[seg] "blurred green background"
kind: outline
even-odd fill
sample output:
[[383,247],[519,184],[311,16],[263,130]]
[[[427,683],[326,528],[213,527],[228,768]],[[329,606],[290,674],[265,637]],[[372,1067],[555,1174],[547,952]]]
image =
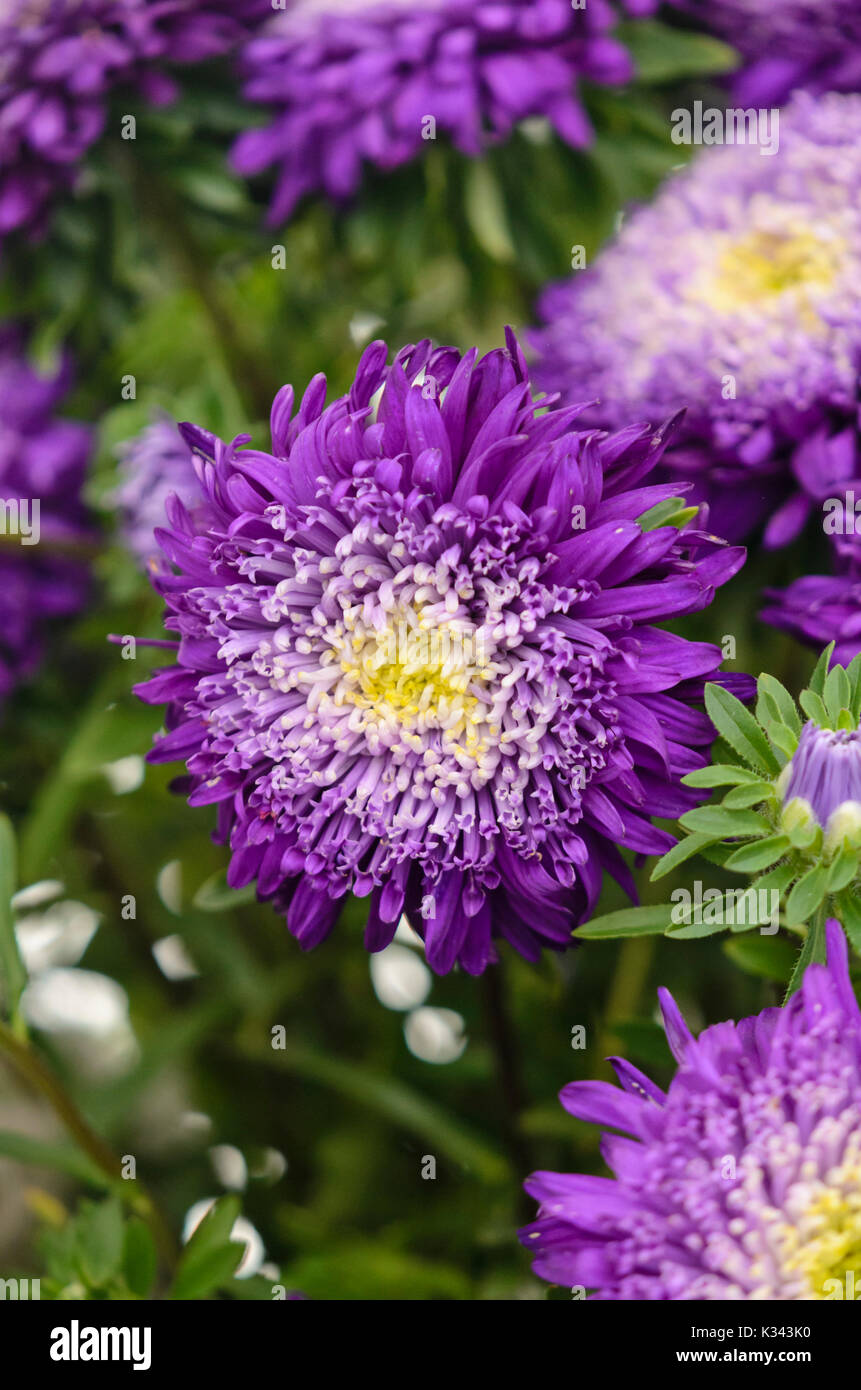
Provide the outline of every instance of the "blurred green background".
[[[501,968],[484,980],[432,977],[408,932],[374,960],[362,948],[363,904],[353,902],[327,944],[306,957],[271,910],[223,887],[226,852],[210,843],[211,817],[168,792],[177,768],[144,768],[142,760],[160,720],[130,693],[160,656],[144,647],[128,662],[106,634],[160,635],[159,603],[114,536],[115,449],[160,411],[268,446],[267,407],[279,385],[326,372],[333,394],[347,389],[364,343],[383,336],[393,349],[421,337],[485,350],[499,343],[506,323],[525,329],[541,286],[568,273],[575,244],[591,258],[632,201],[647,198],[682,156],[669,140],[669,110],[695,98],[721,100],[711,83],[733,58],[714,41],[633,25],[641,77],[627,90],[588,93],[597,143],[581,155],[531,123],[481,161],[466,161],[438,142],[421,161],[389,177],[371,174],[351,211],[307,203],[286,229],[264,229],[265,187],[249,189],[226,169],[225,148],[249,118],[215,68],[191,73],[179,104],[158,113],[120,101],[116,114],[136,110],[137,140],[104,140],[41,246],[12,252],[0,292],[0,316],[30,321],[35,355],[47,364],[64,341],[74,352],[79,374],[69,411],[98,425],[98,448],[87,496],[100,521],[91,607],[55,637],[37,679],[9,702],[0,731],[0,803],[18,832],[17,888],[42,885],[15,900],[33,1042],[81,1114],[117,1155],[129,1155],[175,1239],[206,1200],[233,1191],[240,1197],[248,1249],[237,1279],[222,1251],[236,1211],[228,1204],[185,1269],[185,1295],[271,1298],[275,1283],[320,1299],[499,1299],[548,1297],[516,1241],[516,1227],[533,1213],[520,1188],[531,1167],[601,1171],[597,1131],[565,1115],[555,1095],[571,1079],[610,1075],[604,1056],[618,1050],[665,1084],[670,1060],[655,1013],[655,985],[668,984],[695,1027],[779,1001],[776,956],[744,940],[673,943],[662,938],[591,945],[531,967],[505,948]],[[72,1143],[43,1094],[0,1060],[0,1273],[42,1275],[42,1297],[126,1297],[167,1288],[142,1225]],[[737,639],[729,670],[770,670],[797,693],[810,669],[808,655],[756,621],[759,591],[818,564],[794,552],[756,559],[685,631],[708,640]],[[673,881],[652,887],[640,870],[644,902],[663,900]],[[126,374],[136,378],[135,400],[120,396]],[[624,905],[611,885],[600,910]]]

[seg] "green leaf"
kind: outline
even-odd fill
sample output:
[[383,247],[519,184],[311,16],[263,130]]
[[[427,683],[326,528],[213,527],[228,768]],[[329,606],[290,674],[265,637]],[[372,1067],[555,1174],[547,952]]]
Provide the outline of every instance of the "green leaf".
[[667,498],[656,504],[636,518],[637,522],[644,534],[669,525],[680,529],[697,514],[699,507],[686,505],[684,498]]
[[705,687],[705,700],[706,710],[718,732],[735,750],[750,765],[769,775],[776,775],[781,769],[764,733],[752,715],[738,699],[723,687],[710,683]]
[[650,881],[656,881],[693,856],[713,841],[714,836],[703,834],[691,834],[680,840],[659,860],[650,877]]
[[786,904],[786,922],[791,925],[809,922],[813,914],[822,902],[827,892],[828,870],[825,865],[816,865],[811,869],[793,886]]
[[644,83],[665,83],[681,78],[730,72],[738,66],[739,58],[734,49],[710,36],[668,26],[656,20],[641,19],[620,24],[615,33],[634,58],[637,79]]
[[182,1253],[171,1292],[171,1298],[182,1300],[204,1298],[232,1277],[242,1257],[243,1244],[229,1239],[240,1210],[240,1200],[231,1194],[217,1200],[195,1230]]
[[825,705],[821,697],[816,693],[810,690],[804,690],[799,697],[800,705],[809,719],[821,726],[827,727],[829,723],[829,716]]
[[226,869],[217,871],[203,882],[193,896],[192,905],[199,910],[212,913],[228,911],[255,901],[256,895],[254,883],[240,889],[233,889],[228,886],[226,880]]
[[851,698],[851,691],[849,682],[845,669],[838,665],[834,665],[826,677],[823,694],[823,698],[832,724],[836,725],[841,711],[848,708]]
[[482,249],[494,260],[501,263],[508,263],[517,259],[508,224],[508,214],[499,184],[490,166],[485,161],[472,161],[464,174],[464,206],[468,222],[475,237]]
[[760,779],[758,774],[746,768],[724,764],[698,769],[682,777],[681,782],[687,786],[697,788],[712,788],[724,785],[734,785],[759,783]]
[[721,806],[730,809],[746,809],[759,804],[771,798],[774,794],[774,785],[770,782],[760,781],[753,783],[733,788],[722,798]]
[[723,950],[734,963],[746,972],[765,979],[782,981],[788,979],[793,969],[796,953],[791,944],[781,937],[751,932],[742,936],[734,936],[723,942]]
[[680,819],[680,824],[690,831],[716,839],[760,835],[766,833],[770,828],[767,820],[751,811],[739,810],[727,810],[720,806],[704,806],[685,813]]
[[836,900],[837,915],[843,926],[853,951],[861,956],[861,902],[853,890],[845,890]]
[[743,846],[735,850],[726,861],[726,868],[740,872],[751,873],[766,869],[775,863],[790,849],[790,841],[786,835],[773,835],[754,843]]
[[851,692],[850,707],[850,713],[856,727],[861,716],[861,652],[852,659],[847,670],[847,676],[849,680]]
[[652,906],[628,908],[595,918],[575,930],[574,939],[602,940],[663,933],[671,921],[672,905],[666,903]]
[[809,928],[798,956],[788,985],[784,1003],[791,997],[801,984],[808,965],[814,962],[825,963],[826,957],[826,941],[823,915],[819,915],[816,920]]
[[55,1169],[91,1186],[102,1189],[109,1184],[109,1179],[94,1163],[76,1148],[63,1142],[50,1142],[12,1131],[0,1131],[0,1156],[30,1165]]
[[140,1298],[145,1298],[151,1291],[156,1278],[157,1266],[157,1253],[153,1237],[147,1224],[138,1217],[133,1217],[126,1223],[123,1251],[122,1268],[126,1283],[131,1291]]
[[818,696],[822,696],[828,671],[835,646],[833,641],[822,652],[817,662],[808,684],[808,689]]
[[782,896],[795,876],[796,870],[794,864],[783,864],[769,870],[754,880],[750,886],[753,891],[775,891]]
[[0,984],[8,1013],[12,1016],[16,1015],[21,994],[26,984],[27,976],[19,951],[15,928],[15,916],[11,904],[11,900],[16,890],[17,870],[16,842],[12,824],[5,815],[0,814]]
[[[674,924],[667,928],[665,936],[672,939],[680,939],[687,940],[704,938],[727,930],[727,924],[725,920],[720,920],[716,922],[694,922]],[[725,917],[722,911],[719,916]]]
[[100,1203],[87,1204],[82,1206],[78,1239],[82,1270],[89,1283],[95,1287],[104,1286],[118,1271],[122,1260],[124,1236],[122,1207],[118,1196],[113,1196]]
[[774,721],[768,721],[764,727],[770,741],[787,760],[793,756],[797,748],[798,739],[794,732],[784,724]]
[[758,679],[758,690],[762,699],[772,709],[771,718],[789,728],[796,736],[800,735],[802,725],[795,702],[782,684],[769,674],[763,672]]
[[828,873],[827,891],[834,894],[839,893],[853,882],[859,872],[859,858],[858,851],[845,846],[829,866]]

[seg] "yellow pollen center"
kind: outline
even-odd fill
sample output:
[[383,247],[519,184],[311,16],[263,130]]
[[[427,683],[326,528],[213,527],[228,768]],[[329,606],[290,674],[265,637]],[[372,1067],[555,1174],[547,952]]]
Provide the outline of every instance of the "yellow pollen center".
[[724,247],[713,269],[695,289],[694,294],[718,313],[730,313],[783,296],[792,296],[803,319],[808,325],[820,321],[815,309],[816,295],[832,287],[843,260],[844,246],[839,238],[824,238],[807,229],[796,231],[769,231],[758,229]]
[[791,1240],[792,1250],[787,1261],[787,1270],[798,1274],[806,1281],[809,1291],[806,1296],[811,1300],[840,1299],[861,1300],[861,1163],[854,1156],[829,1175],[827,1186],[817,1184],[818,1191],[800,1214]]

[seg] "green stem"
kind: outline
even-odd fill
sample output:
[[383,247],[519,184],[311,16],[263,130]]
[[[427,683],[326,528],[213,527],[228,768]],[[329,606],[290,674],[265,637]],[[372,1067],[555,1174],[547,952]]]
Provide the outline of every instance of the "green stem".
[[489,1038],[493,1054],[502,1114],[502,1134],[516,1175],[521,1182],[533,1169],[528,1145],[522,1132],[520,1121],[525,1105],[525,1092],[520,1068],[519,1055],[508,1006],[502,962],[488,966],[481,978],[481,989]]
[[613,1030],[613,1025],[636,1015],[648,977],[654,955],[656,938],[652,935],[629,938],[623,941],[618,951],[616,965],[604,1013],[604,1025],[598,1037],[598,1065],[602,1067],[606,1056],[617,1051],[621,1041]]
[[0,1048],[25,1081],[46,1098],[78,1146],[126,1200],[132,1208],[148,1222],[168,1269],[175,1268],[177,1253],[172,1233],[150,1195],[137,1182],[133,1194],[129,1194],[126,1183],[122,1180],[121,1161],[99,1135],[93,1130],[64,1089],[60,1080],[29,1045],[17,1037],[11,1028],[0,1021]]

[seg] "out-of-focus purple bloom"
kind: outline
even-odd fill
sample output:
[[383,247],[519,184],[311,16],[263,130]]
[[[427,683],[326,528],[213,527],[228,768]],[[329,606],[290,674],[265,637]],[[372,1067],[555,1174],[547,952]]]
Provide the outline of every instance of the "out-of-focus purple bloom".
[[861,1267],[861,1014],[849,979],[846,939],[838,921],[827,923],[828,965],[810,964],[801,987],[784,1008],[709,1027],[695,1040],[668,991],[660,990],[666,1033],[679,1068],[665,1093],[627,1061],[612,1058],[622,1089],[605,1082],[574,1082],[561,1092],[562,1105],[575,1117],[622,1132],[603,1137],[601,1152],[616,1178],[549,1172],[534,1173],[525,1187],[540,1204],[538,1220],[520,1234],[535,1256],[535,1272],[553,1283],[590,1289],[595,1300],[727,1300],[780,1301],[855,1297]]
[[719,648],[682,639],[654,625],[706,606],[744,556],[692,528],[640,526],[638,518],[675,490],[650,481],[666,437],[639,426],[610,435],[575,428],[581,406],[537,414],[520,348],[511,334],[507,346],[484,357],[424,343],[402,349],[389,367],[385,343],[367,347],[350,394],[325,405],[326,379],[315,377],[293,416],[293,389],[284,386],[273,405],[271,453],[249,450],[246,435],[228,445],[194,426],[183,427],[213,519],[204,529],[176,497],[168,501],[169,526],[156,534],[175,572],[153,576],[167,603],[166,628],[179,636],[177,663],[137,690],[147,702],[168,704],[167,732],[149,756],[156,761],[185,760],[190,804],[218,804],[218,835],[233,851],[227,879],[235,888],[256,880],[259,897],[273,901],[304,948],[328,935],[349,890],[371,899],[366,945],[376,951],[390,942],[402,913],[423,936],[432,968],[480,973],[494,956],[494,937],[503,936],[528,958],[569,945],[572,927],[594,908],[605,869],[632,888],[619,846],[654,855],[673,843],[650,817],[674,817],[698,800],[679,777],[702,764],[714,731],[699,706],[703,683],[719,670]]
[[768,590],[765,595],[769,601],[761,615],[764,620],[810,646],[820,649],[835,642],[833,662],[846,666],[861,650],[861,564],[855,564],[834,575],[810,575],[799,578],[782,591]]
[[658,420],[686,406],[685,422],[667,463],[683,477],[695,479],[713,503],[711,525],[734,540],[782,507],[767,535],[767,544],[784,544],[803,521],[816,487],[858,472],[858,384],[861,355],[861,205],[844,191],[861,181],[861,96],[829,96],[819,100],[802,93],[780,117],[778,151],[766,156],[756,144],[707,149],[661,190],[653,204],[636,212],[590,269],[545,293],[540,308],[546,326],[534,335],[540,359],[535,375],[540,384],[571,400],[587,393],[599,400],[586,419],[612,427],[636,417]]
[[762,107],[782,104],[797,87],[817,93],[861,91],[861,9],[856,0],[745,0],[670,0],[671,4],[738,49],[745,61],[733,84],[733,98],[743,106]]
[[80,422],[53,418],[53,412],[70,385],[69,363],[65,362],[52,379],[36,374],[23,353],[23,335],[15,327],[0,327],[0,700],[35,669],[41,654],[43,632],[49,619],[72,616],[82,605],[87,589],[87,568],[63,554],[63,546],[86,535],[86,514],[80,496],[91,445],[90,431]]
[[591,143],[592,129],[576,91],[579,79],[605,84],[626,82],[633,69],[625,49],[609,35],[615,16],[605,0],[590,0],[587,6],[574,9],[569,0],[499,0],[483,4],[457,0],[298,0],[287,12],[273,19],[266,33],[248,42],[243,55],[246,98],[269,107],[273,118],[264,128],[242,134],[234,150],[237,170],[249,176],[275,165],[277,179],[269,221],[282,222],[306,193],[321,190],[339,202],[355,193],[365,161],[389,170],[415,157],[428,139],[444,133],[462,153],[477,157],[489,142],[506,137],[516,123],[528,117],[544,116],[566,142],[578,147]]
[[272,13],[268,0],[78,0],[10,0],[0,24],[0,237],[17,230],[38,231],[57,192],[72,185],[80,161],[105,128],[108,96],[117,85],[130,88],[154,104],[172,101],[177,90],[168,70],[173,66],[195,63],[228,51],[261,19]]
[[156,420],[133,439],[120,447],[120,484],[111,499],[120,512],[124,542],[142,569],[147,571],[165,567],[166,561],[154,533],[157,528],[165,525],[167,520],[165,508],[168,497],[173,494],[205,524],[208,513],[202,499],[194,467],[194,457],[174,421],[165,417]]

